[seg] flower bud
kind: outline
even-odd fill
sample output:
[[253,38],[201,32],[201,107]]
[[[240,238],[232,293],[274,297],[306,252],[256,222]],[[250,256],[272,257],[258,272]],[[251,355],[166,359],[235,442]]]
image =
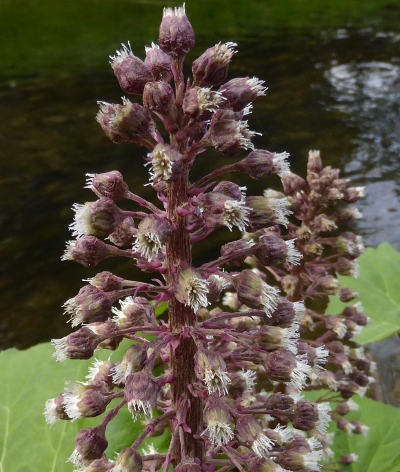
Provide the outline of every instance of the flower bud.
[[254,179],[259,179],[271,174],[274,173],[278,175],[282,178],[289,172],[289,164],[287,160],[289,156],[288,152],[274,153],[264,150],[255,149],[255,150],[249,153],[248,156],[237,163],[238,168]]
[[220,252],[222,257],[230,257],[226,264],[234,266],[241,266],[246,258],[253,253],[254,243],[245,239],[239,239],[241,240],[232,241],[221,246]]
[[136,237],[136,241],[133,246],[133,249],[137,251],[143,257],[150,261],[151,261],[153,257],[158,256],[162,246],[166,243],[172,232],[172,226],[169,220],[163,216],[153,215],[149,215],[141,220],[138,226]]
[[263,309],[268,317],[276,309],[278,301],[279,293],[277,289],[269,285],[260,278],[256,273],[249,269],[247,269],[242,271],[234,281],[239,301],[243,304],[256,309]]
[[226,181],[221,181],[214,187],[213,192],[220,193],[234,200],[241,201],[245,198],[246,194],[246,187],[240,186],[234,182]]
[[64,394],[64,407],[67,414],[71,419],[73,421],[85,417],[94,417],[102,414],[105,410],[110,400],[104,395],[100,389],[85,385],[86,384],[75,384]]
[[298,175],[288,171],[281,176],[282,183],[285,194],[290,195],[294,195],[301,191],[306,189],[307,185],[306,181]]
[[224,84],[220,87],[219,91],[227,100],[229,104],[229,108],[231,108],[235,111],[241,110],[245,107],[257,97],[265,95],[267,89],[264,85],[264,81],[260,80],[255,77],[251,78],[247,77],[241,78],[234,78]]
[[64,407],[64,399],[65,393],[61,393],[61,394],[54,398],[47,400],[45,404],[45,408],[43,413],[46,419],[46,423],[50,425],[54,425],[58,420],[70,420],[70,418],[67,414]]
[[348,187],[344,192],[344,200],[348,203],[353,203],[359,200],[360,199],[365,197],[365,187],[359,186],[361,187]]
[[160,391],[160,387],[152,375],[145,371],[139,371],[126,377],[124,396],[128,404],[128,408],[135,420],[138,414],[141,412],[147,416],[152,416],[152,410],[156,405],[157,398]]
[[354,420],[353,422],[352,420],[353,432],[356,434],[360,434],[364,436],[368,436],[370,429],[368,426],[364,425],[359,421],[358,420]]
[[91,358],[96,348],[104,338],[95,334],[88,328],[84,327],[75,332],[74,332],[63,338],[59,339],[52,339],[51,342],[55,349],[54,356],[59,363],[67,359],[87,359]]
[[284,327],[289,327],[297,320],[302,318],[305,312],[305,308],[303,302],[297,302],[293,303],[282,297],[277,305],[277,306],[273,313],[272,313],[268,322],[270,325]]
[[75,448],[73,453],[69,459],[69,461],[78,466],[85,466],[90,462],[101,458],[108,445],[104,432],[105,432],[105,428],[101,426],[97,427],[98,428],[83,429],[77,433],[75,440]]
[[167,82],[161,81],[157,81],[153,82],[148,82],[144,88],[143,97],[143,104],[149,109],[155,113],[171,119],[171,120],[175,118],[176,110],[175,99],[175,95],[171,86]]
[[307,379],[311,372],[311,368],[306,364],[304,359],[294,354],[286,349],[279,349],[268,354],[265,364],[266,375],[272,380],[277,381],[290,382],[299,392],[304,386]]
[[231,382],[227,372],[226,365],[221,354],[217,352],[203,350],[198,349],[194,357],[195,365],[194,369],[196,376],[206,384],[209,394],[217,393],[221,396],[227,394],[227,385]]
[[100,109],[96,117],[96,119],[109,139],[116,144],[123,143],[132,143],[147,147],[151,149],[156,145],[156,135],[155,124],[151,117],[150,112],[137,103],[133,103],[123,97],[123,105],[112,104],[105,102],[99,102]]
[[337,228],[335,221],[334,221],[324,214],[319,214],[319,215],[315,217],[311,224],[314,231],[318,233],[323,232],[328,232],[336,230]]
[[105,243],[94,236],[83,236],[68,242],[61,260],[65,261],[70,260],[77,262],[86,267],[93,267],[99,264],[103,260],[116,255],[114,247]]
[[254,472],[285,472],[285,470],[279,465],[272,460],[264,458],[259,458],[250,462],[252,463],[248,465],[252,468],[248,469]]
[[352,411],[358,411],[359,409],[359,405],[352,400],[350,399],[348,400],[343,402],[339,404],[336,408],[335,412],[342,416],[346,415]]
[[216,86],[225,81],[228,75],[228,68],[233,55],[237,52],[234,48],[238,45],[232,42],[222,43],[224,44],[219,43],[212,47],[207,49],[200,57],[193,62],[192,67],[193,76],[194,80],[194,84],[202,86],[211,87]]
[[265,402],[265,408],[268,410],[289,410],[294,405],[294,401],[292,397],[288,395],[281,393],[275,393],[268,396]]
[[332,276],[324,276],[326,277],[321,277],[315,282],[317,283],[316,290],[322,294],[325,295],[336,295],[338,291],[339,287],[339,282],[337,278]]
[[258,242],[255,249],[255,254],[262,264],[266,266],[274,266],[279,264],[286,263],[293,265],[299,265],[302,255],[295,248],[295,239],[285,241],[278,236],[266,235],[259,238]]
[[161,49],[157,44],[153,43],[152,42],[151,47],[145,47],[146,56],[144,62],[146,66],[150,69],[155,80],[162,80],[166,82],[170,81],[172,77],[172,65],[173,63],[171,57],[163,51]]
[[103,391],[109,391],[114,387],[113,382],[112,376],[114,365],[111,361],[103,361],[95,359],[94,363],[89,369],[88,375],[86,377],[86,382],[91,386],[100,388]]
[[204,421],[207,426],[206,430],[201,434],[207,436],[211,443],[215,446],[219,447],[228,443],[233,439],[233,432],[231,426],[232,419],[226,406],[223,402],[215,398],[208,402],[204,410]]
[[350,276],[356,278],[358,277],[359,270],[358,263],[345,257],[339,257],[335,265],[336,272],[341,275],[348,276]]
[[115,472],[142,472],[143,463],[142,459],[138,452],[130,448],[126,448],[121,450],[116,458],[114,467],[112,470]]
[[82,287],[76,296],[66,301],[63,306],[64,306],[65,313],[71,315],[70,319],[72,327],[74,327],[82,323],[89,323],[97,321],[103,321],[107,319],[111,313],[111,308],[113,300],[107,292],[103,292],[92,285],[89,284]]
[[107,458],[103,457],[99,459],[97,459],[89,463],[81,472],[108,472],[112,470],[114,465],[113,462],[108,461]]
[[202,307],[206,307],[209,303],[207,298],[208,292],[207,283],[198,272],[191,268],[187,268],[180,273],[176,289],[175,297],[180,302],[187,306],[190,306],[195,313]]
[[213,274],[207,279],[208,293],[208,299],[211,303],[219,301],[221,294],[223,290],[230,286],[230,283],[223,277],[219,275]]
[[175,472],[201,472],[201,467],[191,459],[186,459],[178,465],[175,469]]
[[359,293],[355,292],[348,288],[342,288],[341,287],[339,296],[341,302],[346,303],[351,301],[359,297]]
[[103,271],[96,274],[93,278],[85,280],[98,289],[104,292],[117,290],[124,289],[126,281],[122,278],[115,275],[107,271]]
[[110,63],[116,77],[123,92],[129,94],[135,94],[139,95],[142,94],[145,84],[153,79],[151,71],[145,64],[145,63],[133,54],[129,42],[127,45],[122,44],[122,50],[117,50],[115,55],[110,57]]
[[320,469],[319,463],[322,455],[321,451],[317,451],[307,452],[302,449],[299,451],[295,448],[287,450],[287,449],[280,452],[277,458],[278,463],[286,470],[287,469],[291,471],[300,471],[305,469],[318,472]]
[[210,132],[212,144],[218,151],[227,156],[232,156],[238,153],[243,149],[254,149],[254,146],[250,140],[259,133],[249,130],[247,121],[238,120],[236,114],[229,110],[217,110],[214,114],[211,121]]
[[121,362],[117,363],[114,367],[113,372],[113,380],[115,384],[125,383],[126,378],[130,375],[137,372],[141,371],[144,367],[145,363],[147,359],[147,355],[146,348],[140,344],[136,344],[129,347],[126,351]]
[[128,247],[132,245],[136,234],[136,229],[133,218],[128,216],[128,217],[122,219],[116,226],[113,232],[109,234],[108,238],[111,242],[117,246],[122,247]]
[[162,49],[174,58],[180,58],[186,55],[193,47],[195,43],[195,35],[192,27],[185,13],[185,7],[184,3],[181,7],[171,8],[164,8],[162,21],[161,21],[159,33],[159,43]]
[[250,228],[254,231],[277,224],[282,224],[283,226],[287,226],[288,222],[287,216],[293,213],[288,209],[289,205],[289,201],[285,198],[273,198],[268,196],[268,194],[264,194],[264,196],[251,196],[246,198],[246,205],[251,208],[250,217]]
[[174,147],[166,144],[158,144],[148,156],[151,160],[152,171],[151,174],[151,179],[161,180],[165,182],[169,182],[178,178],[182,175],[183,167],[183,162],[182,164],[183,157],[181,153],[177,151]]
[[297,277],[291,275],[287,275],[283,277],[281,281],[283,290],[284,290],[288,297],[289,296],[293,296],[296,290],[297,285],[298,281]]
[[213,91],[209,88],[205,87],[200,87],[194,86],[186,91],[183,101],[183,109],[184,113],[197,120],[203,120],[209,118],[211,114],[217,110],[224,103],[224,99],[221,93]]
[[310,150],[308,154],[307,172],[310,173],[315,173],[317,174],[321,172],[323,168],[319,150]]
[[104,340],[100,341],[99,348],[103,349],[116,350],[123,339],[124,336],[118,335],[118,328],[116,324],[109,318],[104,322],[95,322],[87,325],[88,328],[96,334],[104,337]]
[[251,448],[257,456],[262,457],[267,456],[269,451],[274,445],[274,441],[273,441],[263,434],[262,428],[256,419],[251,415],[240,415],[237,420],[236,425],[237,436],[240,441],[245,444],[249,444]]
[[340,461],[342,464],[346,465],[350,465],[358,461],[358,455],[353,453],[351,454],[341,456]]
[[264,325],[260,327],[257,333],[257,342],[260,347],[264,350],[269,351],[279,348],[284,348],[296,354],[297,352],[297,343],[299,335],[298,328],[298,324],[295,324],[289,328],[281,328],[277,326],[270,326]]
[[238,229],[244,232],[248,221],[248,216],[249,210],[242,199],[241,200],[233,199],[222,193],[213,191],[203,194],[199,197],[198,202],[202,210],[201,215],[203,220],[202,225],[208,228],[215,228],[221,226],[226,226],[231,232],[234,226],[238,227]]
[[346,418],[342,417],[341,416],[336,422],[339,429],[351,435],[354,431],[355,428],[353,424],[349,422]]
[[292,419],[293,426],[298,429],[304,431],[309,431],[316,429],[321,434],[325,434],[331,418],[329,414],[330,410],[330,407],[328,403],[316,403],[304,401],[298,401]]
[[94,202],[87,202],[84,204],[74,204],[72,208],[75,213],[74,222],[68,226],[74,236],[78,237],[84,235],[93,235],[102,237],[106,236],[112,232],[121,219],[121,210],[117,207],[112,199],[103,197]]
[[129,296],[119,302],[120,304],[120,309],[113,307],[111,312],[115,315],[113,321],[122,329],[126,329],[132,326],[142,325],[148,322],[150,322],[154,315],[154,308],[145,297],[138,297],[134,298]]
[[120,200],[125,198],[129,192],[128,186],[125,182],[122,175],[119,171],[115,170],[109,172],[97,174],[86,174],[87,178],[85,188],[88,188],[94,191],[97,195],[112,199],[113,200]]
[[340,209],[336,212],[335,216],[336,222],[339,224],[346,225],[353,221],[354,220],[359,219],[363,217],[362,213],[356,208],[350,207],[346,208]]

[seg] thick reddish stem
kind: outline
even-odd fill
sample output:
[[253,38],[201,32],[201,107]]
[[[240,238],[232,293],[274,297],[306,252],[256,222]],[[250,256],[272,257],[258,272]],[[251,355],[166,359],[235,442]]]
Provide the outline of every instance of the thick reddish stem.
[[[194,355],[196,351],[196,347],[192,338],[182,339],[175,351],[171,351],[171,367],[174,378],[172,386],[173,400],[176,409],[183,403],[191,402],[187,413],[186,422],[193,434],[184,433],[184,440],[187,457],[196,457],[202,460],[204,455],[204,449],[202,441],[196,440],[193,436],[201,433],[202,417],[202,407],[201,400],[192,396],[188,389],[188,385],[196,381],[194,369]],[[183,217],[179,216],[176,210],[188,200],[188,172],[178,180],[173,182],[169,185],[168,202],[168,216],[177,227],[167,244],[167,255],[168,277],[170,283],[175,282],[181,268],[191,265],[191,247],[188,234],[185,230]],[[195,314],[191,308],[184,305],[174,298],[169,301],[169,320],[171,332],[182,333],[184,326],[195,326]],[[179,464],[181,456],[181,446],[178,438],[174,447],[173,456],[175,464]]]

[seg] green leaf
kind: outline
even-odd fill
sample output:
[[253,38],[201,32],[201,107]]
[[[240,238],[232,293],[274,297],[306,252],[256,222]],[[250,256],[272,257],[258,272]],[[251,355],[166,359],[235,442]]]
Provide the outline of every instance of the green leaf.
[[[73,360],[57,363],[52,356],[53,348],[48,342],[24,351],[10,349],[0,353],[0,380],[2,388],[0,390],[0,472],[34,472],[38,471],[55,472],[71,472],[73,468],[72,464],[66,462],[74,447],[74,437],[80,429],[99,424],[100,418],[87,419],[71,422],[61,421],[51,428],[46,424],[42,413],[47,399],[55,397],[64,390],[64,385],[66,380],[79,381],[84,380],[92,361]],[[106,452],[109,458],[113,458],[116,452],[130,445],[142,429],[140,421],[134,422],[125,406],[110,425],[107,431],[109,446]],[[168,432],[161,436],[153,438],[149,441],[154,443],[155,447],[165,450],[169,441]],[[131,342],[124,340],[117,352],[111,353],[111,360],[115,362],[121,359],[124,352]],[[107,359],[110,355],[110,351],[99,351],[95,357],[99,359]]]
[[358,461],[347,467],[342,466],[341,469],[353,472],[400,472],[400,449],[399,445],[400,429],[400,409],[366,398],[352,398],[361,406],[359,411],[353,412],[346,416],[349,420],[358,420],[362,423],[370,427],[370,431],[367,437],[360,435],[349,435],[341,431],[337,431],[333,447],[335,453],[335,457],[340,458],[341,455],[355,453],[359,456]]
[[[365,314],[371,318],[371,322],[362,331],[356,340],[360,345],[385,339],[400,331],[400,254],[388,243],[383,243],[375,249],[369,247],[358,259],[360,269],[359,278],[338,276],[342,287],[346,287],[359,293]],[[326,312],[333,314],[340,313],[346,305],[340,302],[337,297],[332,297]]]
[[168,307],[168,303],[166,302],[161,302],[157,307],[155,310],[155,313],[157,317],[161,315],[167,311]]

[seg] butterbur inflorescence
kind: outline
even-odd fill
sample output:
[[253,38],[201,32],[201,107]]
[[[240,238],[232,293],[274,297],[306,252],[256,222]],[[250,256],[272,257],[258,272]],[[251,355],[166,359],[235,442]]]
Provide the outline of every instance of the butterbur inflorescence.
[[[159,200],[158,206],[133,193],[119,171],[88,175],[86,186],[98,199],[74,206],[75,218],[70,228],[76,239],[68,242],[63,258],[92,268],[108,257],[127,257],[144,271],[153,273],[152,283],[128,280],[107,272],[97,273],[76,295],[63,304],[72,327],[78,329],[62,339],[53,340],[56,360],[91,358],[99,349],[116,350],[124,337],[132,343],[117,362],[95,360],[84,383],[68,385],[65,392],[46,403],[45,414],[48,423],[104,415],[98,427],[80,430],[70,460],[82,471],[207,471],[318,471],[331,455],[328,427],[332,419],[347,433],[366,434],[367,428],[359,422],[349,422],[344,416],[357,407],[351,396],[364,393],[373,379],[373,364],[352,339],[367,322],[359,306],[353,305],[334,317],[324,314],[327,296],[339,291],[336,273],[356,273],[356,258],[362,251],[361,239],[351,232],[338,233],[339,226],[357,217],[358,213],[343,206],[362,197],[363,191],[340,178],[337,170],[323,166],[318,151],[310,151],[306,180],[290,172],[287,153],[257,149],[246,118],[252,111],[251,101],[266,94],[265,82],[253,77],[234,78],[226,82],[230,63],[236,51],[236,43],[219,43],[209,48],[193,62],[191,79],[183,77],[184,58],[193,47],[196,37],[183,7],[164,9],[158,43],[146,48],[144,61],[134,55],[128,42],[111,57],[111,66],[124,93],[143,97],[143,105],[123,98],[122,104],[99,103],[98,123],[113,143],[133,143],[145,147],[144,162],[149,168],[149,181]],[[128,409],[134,422],[143,421],[143,431],[129,447],[106,455],[108,426],[122,408]],[[192,260],[192,247],[219,227],[231,231],[233,240],[221,246],[220,257],[197,266]],[[247,195],[245,187],[219,178],[231,172],[243,172],[256,180],[274,174],[282,180],[282,191],[266,189],[262,196]],[[194,162],[210,147],[231,158],[232,162],[192,182],[189,178]],[[142,452],[141,443],[161,429],[169,428],[171,435],[169,450]],[[330,392],[310,402],[302,390],[324,388]],[[164,300],[168,302],[168,317],[156,318],[154,308]],[[340,291],[340,298],[348,302],[358,295],[346,289]],[[127,199],[138,207],[135,211],[120,208]],[[356,461],[356,454],[342,456],[344,465]],[[164,132],[157,129],[155,118],[164,125]]]

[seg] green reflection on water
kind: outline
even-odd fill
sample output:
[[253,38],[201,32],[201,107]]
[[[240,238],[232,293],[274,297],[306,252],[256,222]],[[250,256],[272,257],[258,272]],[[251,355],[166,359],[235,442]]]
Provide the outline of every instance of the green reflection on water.
[[[0,285],[3,289],[0,296],[0,347],[15,345],[22,347],[53,337],[61,337],[67,330],[60,306],[62,302],[75,294],[81,285],[80,279],[90,277],[92,273],[73,264],[60,263],[59,258],[68,235],[67,227],[72,215],[69,209],[74,201],[92,200],[92,195],[83,189],[84,173],[120,169],[136,193],[152,198],[150,187],[142,187],[148,175],[142,164],[145,153],[142,149],[111,145],[102,134],[94,120],[97,98],[116,102],[121,94],[107,61],[107,56],[123,41],[130,40],[135,53],[156,38],[163,1],[78,1],[58,2],[26,0],[2,0],[0,11],[3,26],[0,32],[1,63],[0,76],[0,112],[3,120],[0,135],[0,217],[3,229],[0,239]],[[264,132],[256,146],[278,151],[291,151],[293,169],[301,173],[308,148],[321,148],[326,162],[343,168],[351,159],[361,129],[370,125],[362,115],[358,121],[346,111],[337,106],[341,99],[324,75],[335,63],[355,64],[372,61],[395,64],[398,57],[395,36],[378,37],[377,32],[398,33],[399,2],[378,0],[302,1],[216,1],[187,1],[187,9],[197,32],[197,46],[191,54],[192,59],[216,40],[236,40],[241,48],[231,68],[231,76],[252,74],[265,79],[269,88],[268,96],[256,103],[254,116],[250,120],[252,128]],[[194,251],[197,261],[214,253],[222,240],[233,236],[221,230]],[[131,278],[142,277],[129,263],[109,261],[101,267]],[[395,151],[391,150],[386,155],[386,174],[379,174],[377,181],[391,180],[398,167]],[[209,154],[200,158],[195,170],[196,175],[202,175],[217,163]],[[384,103],[376,118],[391,120],[397,113],[395,96],[389,103],[394,110],[391,115]],[[278,181],[259,182],[246,179],[251,194],[260,191],[267,185],[277,185]],[[363,169],[371,170],[384,163],[365,152]],[[352,171],[347,171],[361,184],[366,178],[364,170]],[[379,237],[389,239],[395,236],[382,230]],[[354,104],[364,100],[363,95],[355,95]]]

